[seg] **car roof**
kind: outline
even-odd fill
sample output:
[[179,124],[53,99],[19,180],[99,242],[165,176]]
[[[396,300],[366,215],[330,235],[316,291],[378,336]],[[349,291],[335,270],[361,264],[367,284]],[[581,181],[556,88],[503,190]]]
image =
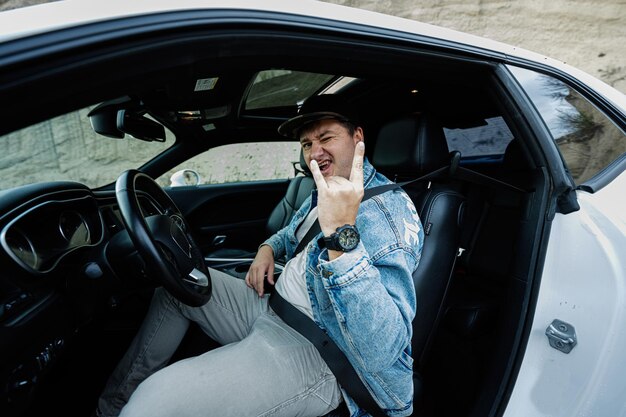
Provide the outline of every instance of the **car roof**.
[[135,0],[131,2],[120,0],[111,0],[104,2],[97,0],[64,0],[11,10],[0,13],[0,43],[13,39],[90,23],[149,14],[201,10],[222,10],[259,11],[306,16],[362,24],[439,39],[503,54],[538,60],[550,60],[550,64],[554,65],[562,62],[527,50],[489,39],[417,21],[360,9],[313,0],[265,0],[261,2],[253,0],[180,0],[173,4],[166,0]]
[[333,20],[337,20],[419,35],[426,38],[453,43],[458,47],[464,46],[489,55],[500,54],[510,59],[515,58],[554,68],[564,72],[591,86],[620,107],[626,109],[626,97],[595,78],[562,62],[530,51],[503,43],[453,30],[411,20],[344,6],[309,0],[292,1],[276,0],[265,0],[261,2],[250,0],[180,0],[174,5],[168,0],[109,0],[105,2],[94,0],[65,0],[0,13],[0,42],[85,24],[149,14],[171,13],[198,10],[217,10],[258,11],[314,17]]
[[265,0],[261,2],[253,0],[180,0],[174,5],[168,0],[135,0],[131,2],[120,0],[110,0],[106,2],[95,0],[66,0],[59,2],[54,2],[7,11],[0,14],[0,42],[12,39],[89,23],[148,14],[213,9],[244,10],[251,10],[316,17],[363,24],[410,33],[472,46],[503,54],[537,60],[549,60],[551,65],[556,65],[562,62],[527,50],[489,39],[417,21],[350,7],[312,0],[291,1],[287,0]]
[[111,0],[104,2],[96,0],[65,0],[7,11],[0,13],[0,42],[4,42],[79,26],[141,16],[184,12],[231,11],[244,19],[249,12],[261,12],[284,17],[295,16],[350,23],[371,31],[375,35],[400,37],[404,34],[414,37],[418,36],[421,42],[508,62],[517,63],[537,69],[556,71],[576,80],[598,93],[618,107],[626,116],[626,96],[600,80],[578,69],[546,56],[514,46],[473,35],[412,20],[345,6],[310,0],[291,1],[287,0],[265,0],[261,2],[250,0],[179,0],[174,6],[168,0]]

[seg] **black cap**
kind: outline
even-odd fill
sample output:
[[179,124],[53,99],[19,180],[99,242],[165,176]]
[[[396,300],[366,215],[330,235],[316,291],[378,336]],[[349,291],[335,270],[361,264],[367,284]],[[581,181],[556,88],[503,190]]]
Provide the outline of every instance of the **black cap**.
[[328,119],[336,119],[358,125],[358,117],[355,107],[339,96],[332,94],[324,94],[310,97],[306,100],[298,111],[298,115],[281,124],[278,129],[279,134],[289,137],[295,138],[301,128],[307,124],[316,121]]

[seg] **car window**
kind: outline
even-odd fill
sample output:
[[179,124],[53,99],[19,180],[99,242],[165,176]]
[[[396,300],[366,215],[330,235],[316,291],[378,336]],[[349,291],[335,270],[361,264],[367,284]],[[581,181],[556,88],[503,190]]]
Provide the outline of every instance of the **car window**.
[[91,127],[88,114],[92,108],[88,107],[25,128],[0,137],[0,190],[37,182],[52,181],[76,181],[93,188],[111,183],[125,170],[139,167],[169,147],[174,143],[174,135],[166,129],[166,142],[149,142],[132,139],[128,135],[123,139],[114,139],[99,135]]
[[300,144],[294,141],[289,142],[263,142],[230,144],[213,148],[184,162],[161,176],[156,180],[163,187],[202,184],[213,184],[274,179],[285,179],[294,177],[298,173],[300,156]]
[[461,154],[461,161],[463,164],[482,163],[494,163],[501,162],[508,144],[512,141],[514,137],[503,118],[499,116],[486,119],[481,125],[461,128],[444,128],[444,132],[448,146],[450,151],[459,151]]
[[591,103],[574,89],[561,81],[552,77],[529,70],[513,66],[509,66],[512,72],[525,90],[546,124],[558,146],[572,176],[577,184],[583,183],[598,173],[626,151],[626,137],[620,129]]

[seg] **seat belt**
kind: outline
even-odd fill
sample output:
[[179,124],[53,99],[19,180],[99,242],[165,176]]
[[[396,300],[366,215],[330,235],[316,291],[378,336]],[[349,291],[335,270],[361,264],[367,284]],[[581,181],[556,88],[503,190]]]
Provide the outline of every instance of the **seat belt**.
[[[341,386],[358,405],[374,417],[383,417],[387,414],[380,408],[365,385],[356,372],[343,352],[327,334],[314,321],[291,304],[275,291],[270,294],[269,303],[272,309],[284,322],[297,331],[313,344]],[[361,202],[388,191],[403,187],[411,183],[437,177],[446,171],[449,176],[454,176],[459,171],[464,172],[460,176],[469,181],[500,188],[523,192],[525,191],[518,188],[483,175],[474,172],[457,166],[460,154],[453,153],[451,164],[438,169],[413,180],[379,186],[364,190],[364,195]],[[317,219],[301,240],[295,250],[293,256],[301,252],[310,241],[322,231]],[[464,171],[470,171],[471,175],[465,175]]]
[[297,331],[313,344],[341,386],[359,406],[375,417],[382,417],[387,416],[375,401],[343,352],[327,334],[311,319],[274,291],[270,294],[269,304],[274,312],[287,324]]
[[[269,303],[272,309],[284,322],[297,331],[313,344],[341,386],[361,408],[365,409],[372,417],[383,417],[387,415],[378,405],[356,372],[343,352],[327,334],[311,319],[283,298],[275,291],[270,294]],[[317,218],[313,224],[299,243],[294,252],[294,257],[303,250],[310,241],[322,231]],[[404,183],[389,184],[364,190],[362,202],[376,195],[401,187]]]
[[[364,195],[361,201],[362,202],[370,198],[388,191],[400,188],[411,183],[435,177],[448,169],[448,166],[445,166],[418,178],[400,183],[387,184],[364,190]],[[296,248],[293,255],[294,256],[301,252],[308,243],[317,235],[321,232],[321,228],[317,219],[315,221],[302,239],[301,239]]]
[[[362,202],[374,196],[393,189],[399,188],[411,182],[425,179],[426,177],[430,177],[441,171],[441,169],[434,172],[414,180],[408,181],[401,183],[388,184],[364,190],[364,195],[361,201]],[[300,241],[297,246],[292,257],[293,257],[302,251],[307,244],[317,235],[321,232],[321,228],[317,219],[315,221],[305,235]]]

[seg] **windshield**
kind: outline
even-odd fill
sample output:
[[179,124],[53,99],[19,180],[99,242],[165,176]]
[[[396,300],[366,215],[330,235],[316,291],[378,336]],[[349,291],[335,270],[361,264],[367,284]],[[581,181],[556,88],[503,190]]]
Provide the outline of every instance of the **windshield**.
[[166,142],[149,142],[136,140],[127,135],[125,139],[113,139],[98,135],[92,128],[87,115],[92,108],[90,107],[63,115],[0,137],[0,190],[38,182],[63,180],[80,182],[92,188],[96,188],[111,183],[125,170],[139,167],[174,143],[173,134],[166,129]]

